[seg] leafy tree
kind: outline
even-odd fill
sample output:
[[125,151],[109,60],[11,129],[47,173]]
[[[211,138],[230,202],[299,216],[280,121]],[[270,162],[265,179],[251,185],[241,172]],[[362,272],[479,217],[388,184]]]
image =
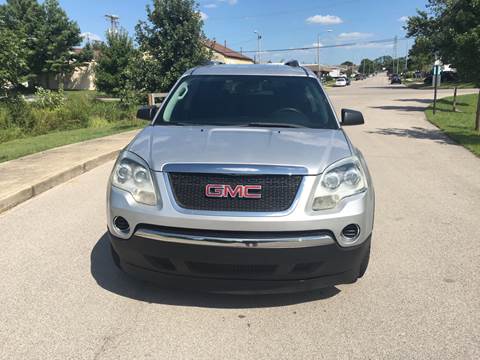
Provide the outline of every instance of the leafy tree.
[[139,45],[139,52],[136,56],[132,70],[137,89],[151,91],[168,91],[183,72],[210,59],[210,52],[205,46],[205,36],[202,29],[203,22],[193,0],[153,0],[153,8],[147,5],[147,21],[140,21],[136,27],[136,39]]
[[344,62],[340,64],[348,69],[346,71],[347,76],[351,76],[353,72],[354,65],[353,62],[349,61],[344,61]]
[[374,73],[376,70],[376,66],[374,62],[374,61],[365,58],[361,60],[358,71],[361,73],[368,75]]
[[0,27],[4,29],[8,29],[18,43],[21,43],[23,48],[27,66],[23,66],[23,75],[29,75],[30,79],[35,74],[39,74],[43,67],[45,60],[43,51],[46,41],[44,34],[44,14],[41,5],[35,0],[7,0],[5,4],[0,5]]
[[46,60],[42,72],[49,74],[60,74],[59,84],[61,88],[63,85],[63,77],[67,74],[71,73],[76,67],[83,65],[83,61],[77,61],[84,59],[82,54],[75,55],[72,51],[73,47],[81,43],[80,30],[76,22],[70,20],[65,12],[60,6],[57,0],[45,0],[42,6],[44,12],[45,20],[44,28],[47,41],[47,45],[45,49],[45,56]]
[[17,87],[21,82],[25,80],[25,75],[28,71],[27,62],[27,54],[23,43],[13,31],[4,28],[0,28],[0,95],[5,95],[10,87]]
[[106,35],[106,43],[101,44],[99,49],[100,53],[95,68],[95,82],[97,89],[111,95],[118,96],[127,85],[128,77],[128,73],[127,68],[135,53],[135,51],[132,40],[124,29],[114,32],[109,31]]
[[7,0],[5,4],[0,6],[0,25],[14,32],[25,48],[27,61],[26,75],[33,80],[42,74],[60,74],[60,77],[72,71],[76,66],[84,65],[78,58],[86,59],[84,54],[72,52],[72,47],[81,43],[80,30],[77,24],[69,19],[65,12],[59,5],[58,0],[46,0],[40,5],[37,0]]
[[[418,38],[419,46],[423,41],[426,51],[436,55],[445,63],[450,64],[456,69],[461,77],[480,85],[480,70],[478,66],[480,57],[480,0],[428,0],[427,11],[418,11],[416,16],[410,17],[406,26],[408,36],[416,38],[416,45]],[[480,91],[475,124],[476,130],[480,131]]]

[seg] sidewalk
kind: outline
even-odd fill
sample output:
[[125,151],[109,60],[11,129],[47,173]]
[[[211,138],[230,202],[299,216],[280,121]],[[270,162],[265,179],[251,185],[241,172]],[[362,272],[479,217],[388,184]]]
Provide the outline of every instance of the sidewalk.
[[56,148],[6,162],[0,164],[0,213],[17,205],[57,185],[69,180],[106,162],[115,158],[119,151],[131,141],[139,130],[135,130],[114,135]]

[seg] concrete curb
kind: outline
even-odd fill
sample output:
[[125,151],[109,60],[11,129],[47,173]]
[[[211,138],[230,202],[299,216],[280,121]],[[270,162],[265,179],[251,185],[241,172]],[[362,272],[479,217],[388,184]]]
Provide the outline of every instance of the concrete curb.
[[36,183],[0,199],[0,213],[10,209],[52,188],[91,170],[107,162],[116,158],[121,150],[116,150],[111,152],[102,154],[96,157],[87,160],[80,164],[77,164],[65,170],[43,179],[41,179]]

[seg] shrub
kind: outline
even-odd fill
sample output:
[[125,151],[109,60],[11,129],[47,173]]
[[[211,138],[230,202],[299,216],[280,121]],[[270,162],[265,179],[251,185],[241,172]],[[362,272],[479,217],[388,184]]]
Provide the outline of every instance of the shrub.
[[90,116],[88,128],[99,128],[108,127],[109,123],[106,119],[101,117],[95,116],[92,117],[91,118]]
[[44,109],[48,109],[50,110],[57,109],[64,105],[65,99],[64,93],[62,90],[56,91],[47,90],[39,87],[35,94],[37,98],[34,104],[36,108]]
[[17,127],[11,127],[4,129],[0,129],[0,143],[6,142],[12,140],[24,137],[24,133],[23,133],[22,129],[21,129]]
[[7,98],[4,104],[5,108],[8,113],[10,126],[17,127],[23,129],[28,132],[35,126],[35,120],[31,105],[26,102],[22,96],[19,95]]

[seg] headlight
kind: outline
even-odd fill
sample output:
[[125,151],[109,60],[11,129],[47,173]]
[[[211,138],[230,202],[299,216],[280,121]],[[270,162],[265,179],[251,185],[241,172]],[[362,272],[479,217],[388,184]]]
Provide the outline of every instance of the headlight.
[[343,199],[349,196],[365,191],[367,187],[366,177],[359,160],[355,157],[351,157],[342,160],[330,166],[320,177],[315,193],[312,207],[314,211],[324,210],[334,208]]
[[134,154],[127,151],[124,151],[119,157],[112,172],[112,185],[121,189],[129,192],[137,202],[148,205],[157,205],[157,198],[153,181],[148,165],[141,158]]

